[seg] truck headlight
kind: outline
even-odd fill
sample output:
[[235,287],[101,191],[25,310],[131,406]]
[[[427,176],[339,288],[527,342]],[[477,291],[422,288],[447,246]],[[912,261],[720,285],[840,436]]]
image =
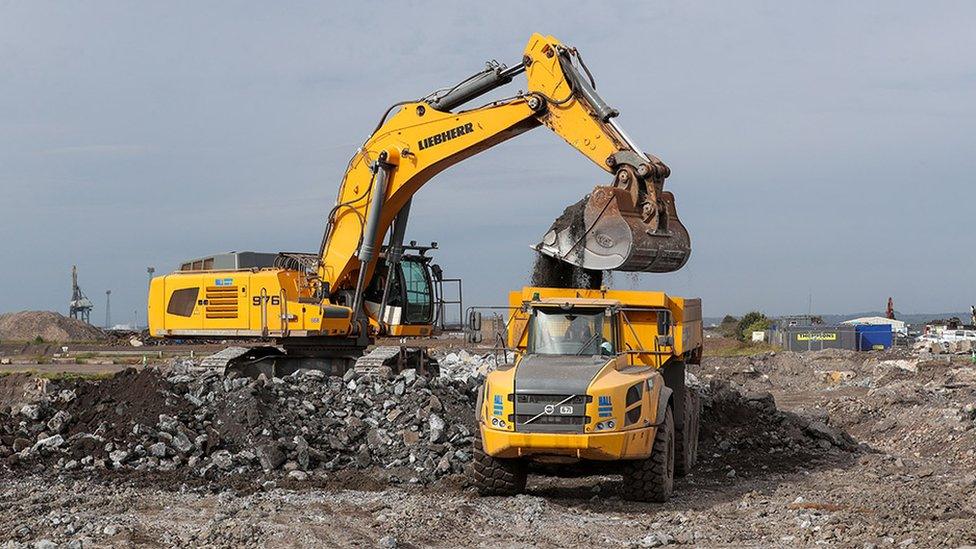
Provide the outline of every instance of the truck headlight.
[[608,430],[613,430],[616,426],[615,420],[611,419],[612,420],[607,420],[596,424],[595,428],[597,431]]
[[506,429],[507,425],[505,421],[501,419],[493,417],[491,420],[491,425],[496,428],[502,429]]

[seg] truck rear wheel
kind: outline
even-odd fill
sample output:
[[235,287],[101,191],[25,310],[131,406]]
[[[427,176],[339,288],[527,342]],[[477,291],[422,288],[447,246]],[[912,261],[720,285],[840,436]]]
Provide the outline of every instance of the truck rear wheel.
[[672,410],[669,406],[666,411],[664,422],[657,428],[651,454],[647,459],[625,462],[623,469],[623,495],[627,500],[665,503],[669,499],[673,490],[675,463],[675,442],[674,423]]
[[700,401],[699,394],[693,389],[687,388],[684,400],[685,405],[683,423],[683,427],[676,431],[675,450],[675,474],[680,477],[689,474],[697,462],[699,430],[700,422]]
[[526,464],[523,460],[495,458],[487,454],[483,451],[480,439],[476,439],[473,460],[471,468],[471,477],[478,492],[481,496],[502,495],[515,495],[524,491],[527,478],[527,469]]

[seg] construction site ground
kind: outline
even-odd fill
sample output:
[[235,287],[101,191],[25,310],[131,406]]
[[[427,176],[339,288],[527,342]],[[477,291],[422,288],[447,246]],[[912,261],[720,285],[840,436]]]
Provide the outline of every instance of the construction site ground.
[[[562,478],[531,475],[526,495],[478,498],[461,474],[448,474],[429,484],[392,483],[383,469],[315,472],[298,481],[290,476],[232,475],[213,480],[161,471],[22,469],[0,468],[0,542],[12,546],[218,546],[504,547],[515,546],[560,547],[587,545],[649,547],[669,545],[726,546],[956,547],[976,544],[976,371],[967,356],[920,361],[902,352],[825,351],[797,353],[740,350],[712,338],[704,362],[690,370],[703,387],[724,387],[726,381],[742,398],[704,415],[700,464],[693,474],[676,482],[674,498],[666,505],[625,502],[616,495],[620,479],[613,476]],[[778,408],[824,426],[819,445],[786,440],[792,431],[757,421],[773,402]],[[78,365],[50,365],[44,369],[79,371]]]

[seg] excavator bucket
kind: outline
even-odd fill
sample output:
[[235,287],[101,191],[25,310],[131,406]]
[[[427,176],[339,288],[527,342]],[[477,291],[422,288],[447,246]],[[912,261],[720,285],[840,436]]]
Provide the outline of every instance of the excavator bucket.
[[665,191],[657,194],[656,207],[650,208],[645,204],[637,208],[630,193],[621,187],[597,186],[587,197],[567,208],[553,224],[535,249],[543,254],[591,271],[619,271],[665,273],[679,270],[687,261],[692,249],[689,234],[677,217],[673,194]]

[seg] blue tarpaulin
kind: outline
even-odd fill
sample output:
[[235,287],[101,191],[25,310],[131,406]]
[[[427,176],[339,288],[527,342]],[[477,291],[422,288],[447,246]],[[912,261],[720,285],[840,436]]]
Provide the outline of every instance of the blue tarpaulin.
[[890,348],[893,342],[892,326],[888,324],[874,325],[862,324],[855,327],[857,349],[862,351],[871,350],[878,350]]

